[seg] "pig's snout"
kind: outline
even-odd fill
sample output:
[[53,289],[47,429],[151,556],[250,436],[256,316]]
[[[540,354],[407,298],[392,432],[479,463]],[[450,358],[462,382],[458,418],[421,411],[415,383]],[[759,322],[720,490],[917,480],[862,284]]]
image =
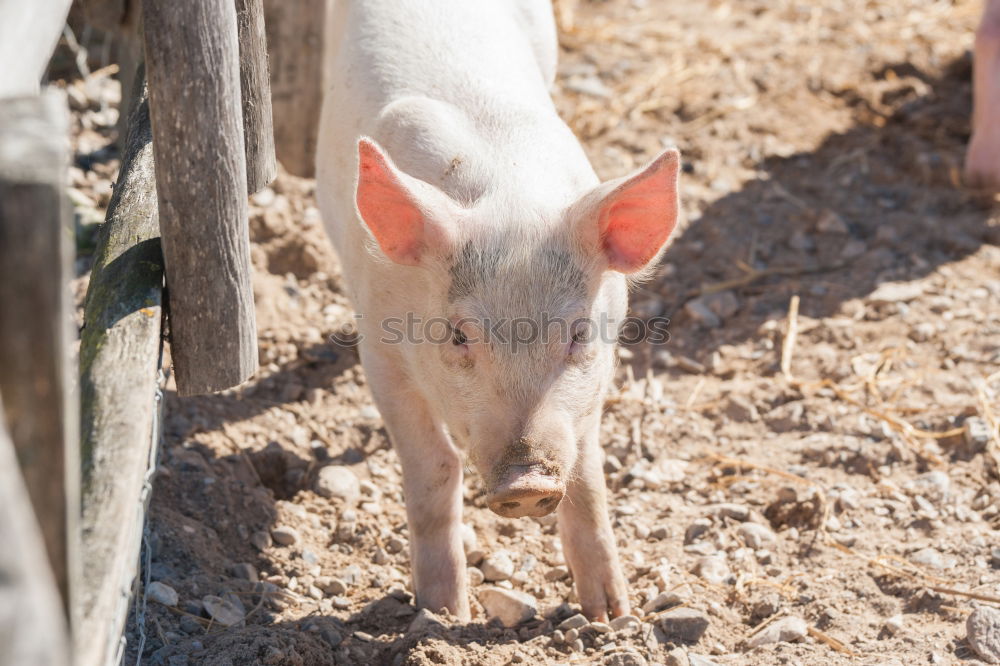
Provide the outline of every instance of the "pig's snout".
[[565,494],[565,486],[561,479],[556,476],[546,473],[544,465],[539,464],[530,465],[511,465],[487,498],[489,509],[501,516],[510,518],[523,517],[538,517],[546,515],[555,510]]

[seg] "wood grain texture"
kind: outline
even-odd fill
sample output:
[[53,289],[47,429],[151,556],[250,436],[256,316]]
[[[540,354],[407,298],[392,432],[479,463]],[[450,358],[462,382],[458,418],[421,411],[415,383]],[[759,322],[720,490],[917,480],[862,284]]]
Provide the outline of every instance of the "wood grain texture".
[[240,89],[236,12],[233,0],[144,0],[142,17],[153,136],[160,223],[168,289],[171,353],[178,391],[182,395],[208,394],[238,385],[256,372],[258,357],[250,273],[247,188]]
[[47,563],[45,548],[26,489],[20,474],[13,445],[5,427],[2,408],[0,408],[0,542],[3,546],[0,550],[0,666],[61,666],[69,664],[67,625],[53,577]]
[[289,173],[302,177],[315,177],[315,155],[322,101],[323,83],[323,69],[325,60],[324,37],[329,0],[264,0],[265,17],[270,65],[275,148],[278,160]]
[[72,276],[71,257],[72,228],[65,199],[69,145],[66,103],[63,92],[51,89],[39,96],[0,100],[0,382],[7,422],[28,491],[40,524],[58,588],[68,609],[76,554],[78,502],[78,414],[69,354],[71,335],[71,302],[67,285]]
[[80,591],[80,617],[74,643],[79,666],[97,666],[112,662],[124,627],[132,581],[136,573],[144,511],[142,500],[144,482],[155,437],[159,364],[161,350],[163,261],[160,249],[153,151],[148,105],[140,72],[121,167],[100,235],[86,300],[85,323],[81,341],[81,428],[83,472],[82,559],[88,585]]
[[7,97],[38,94],[42,77],[62,32],[71,4],[71,0],[47,0],[43,2],[30,2],[14,0],[0,0],[0,64],[0,97]]
[[138,7],[138,0],[78,0],[82,6],[84,15],[88,23],[105,31],[115,32],[120,30],[134,20]]
[[248,190],[250,194],[257,192],[274,180],[276,173],[276,164],[272,118],[271,94],[262,0],[236,0],[240,60],[240,75]]

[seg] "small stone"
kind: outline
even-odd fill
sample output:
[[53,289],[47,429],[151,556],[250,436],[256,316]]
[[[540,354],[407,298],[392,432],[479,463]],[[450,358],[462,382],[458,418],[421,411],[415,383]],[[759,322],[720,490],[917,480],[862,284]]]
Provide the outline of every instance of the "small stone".
[[479,592],[478,599],[486,611],[488,617],[498,617],[506,627],[514,627],[534,617],[537,609],[537,603],[534,597],[527,593],[495,587],[486,587]]
[[693,521],[685,531],[684,544],[687,545],[693,543],[703,536],[708,533],[712,526],[712,521],[707,518],[700,518]]
[[148,598],[159,603],[167,606],[176,607],[179,600],[179,596],[175,589],[170,586],[158,581],[149,584],[146,589],[146,593]]
[[600,666],[647,666],[648,662],[644,656],[635,649],[627,647],[618,647],[613,643],[609,643],[602,647],[602,651],[607,650],[611,653],[605,655],[600,662]]
[[467,561],[469,565],[476,566],[480,565],[486,557],[486,553],[484,551],[476,549],[466,552]]
[[372,634],[362,631],[355,631],[352,635],[357,639],[364,642],[370,642],[374,640],[374,636]]
[[752,649],[764,645],[781,642],[792,642],[803,639],[808,634],[808,626],[804,620],[798,617],[790,616],[777,620],[764,628],[747,641],[748,647]]
[[324,576],[314,579],[314,585],[328,595],[333,596],[343,595],[347,590],[347,584],[339,578],[327,576]]
[[724,584],[732,575],[728,565],[723,557],[718,555],[708,555],[700,558],[697,562],[693,572],[701,577],[708,582],[714,584]]
[[917,282],[887,282],[882,284],[868,295],[868,300],[874,303],[894,303],[910,301],[919,297],[924,293],[924,286]]
[[571,628],[565,632],[565,642],[570,643],[577,639],[579,635],[579,629],[575,628]]
[[675,647],[668,652],[665,661],[666,666],[690,666],[688,655],[684,649],[679,647]]
[[990,607],[982,606],[975,609],[968,618],[966,624],[967,635],[966,639],[973,651],[984,661],[989,664],[1000,664],[1000,610]]
[[186,615],[181,617],[179,625],[181,630],[188,634],[203,633],[204,628],[194,617]]
[[510,579],[514,572],[514,564],[509,554],[505,551],[498,551],[484,560],[480,566],[486,580],[492,582]]
[[918,493],[935,503],[939,503],[947,499],[950,488],[950,478],[946,473],[940,470],[936,470],[919,475],[906,484],[906,489],[912,493]]
[[789,238],[787,242],[792,249],[803,251],[809,251],[815,248],[815,243],[810,235],[801,230],[795,230]]
[[556,645],[561,644],[565,642],[565,635],[561,630],[555,629],[552,634],[552,643]]
[[336,465],[321,467],[314,485],[315,492],[323,497],[339,499],[350,505],[357,503],[361,495],[360,484],[356,475],[348,467]]
[[571,91],[599,98],[606,99],[611,97],[613,93],[595,74],[588,76],[574,76],[569,78],[565,83],[565,87]]
[[920,322],[909,332],[909,337],[916,342],[925,342],[933,339],[937,332],[937,328],[935,324],[931,322]]
[[253,565],[248,563],[239,563],[232,566],[231,571],[233,576],[237,578],[250,581],[255,583],[259,581],[258,573]]
[[642,610],[644,614],[648,614],[657,612],[672,605],[676,605],[683,602],[682,598],[675,592],[669,591],[665,591],[655,597],[642,606]]
[[820,215],[816,222],[816,228],[820,233],[837,234],[845,235],[849,232],[849,228],[842,218],[836,213],[829,209],[824,209]]
[[760,414],[756,407],[750,402],[741,396],[735,395],[730,395],[724,408],[724,414],[731,420],[735,422],[757,422],[760,418]]
[[725,320],[734,315],[739,309],[739,302],[734,292],[728,290],[707,295],[702,297],[707,307],[721,320]]
[[418,611],[407,629],[407,633],[411,634],[416,633],[424,633],[432,629],[446,627],[441,618],[426,608],[423,608]]
[[639,626],[640,622],[639,618],[633,615],[630,614],[617,617],[611,620],[609,624],[612,630],[617,631],[629,631]]
[[470,586],[476,586],[481,585],[485,581],[485,577],[482,571],[476,567],[468,567],[467,572]]
[[719,663],[705,656],[692,653],[687,654],[689,666],[719,666]]
[[332,648],[337,648],[343,640],[342,635],[335,629],[329,626],[325,626],[320,629],[320,637]]
[[587,626],[593,631],[598,634],[603,634],[610,633],[613,629],[607,624],[602,622],[594,621]]
[[584,645],[581,639],[578,638],[571,642],[571,649],[575,652],[584,652]]
[[684,310],[692,320],[707,328],[718,328],[722,324],[721,320],[709,307],[702,298],[697,298],[687,302],[684,307]]
[[350,601],[347,597],[343,596],[336,596],[331,599],[333,607],[341,610],[345,610],[349,609],[351,605]]
[[857,258],[864,254],[867,250],[867,246],[864,241],[857,239],[849,239],[844,245],[841,252],[841,258],[848,260]]
[[690,373],[699,375],[707,373],[707,368],[701,363],[694,359],[680,355],[676,355],[676,364],[678,368]]
[[710,623],[709,618],[702,612],[692,608],[680,608],[666,612],[659,619],[659,627],[667,637],[689,643],[697,643],[707,630]]
[[990,439],[990,428],[984,419],[978,416],[974,416],[966,419],[964,423],[964,436],[965,442],[971,453],[975,453],[985,449]]
[[1000,547],[996,547],[991,550],[991,566],[996,569],[1000,569]]
[[377,565],[383,565],[389,562],[389,556],[383,548],[377,548],[372,558],[373,563]]
[[575,629],[578,630],[588,624],[589,622],[583,614],[578,613],[562,621],[558,626],[558,628],[564,631]]
[[214,621],[224,626],[232,626],[243,621],[246,613],[230,600],[211,595],[203,597],[202,601],[206,611]]
[[708,508],[713,515],[734,519],[741,522],[749,519],[750,513],[750,508],[745,505],[733,503],[722,503],[712,505]]
[[740,525],[737,533],[747,546],[755,550],[773,546],[776,542],[776,536],[772,530],[766,526],[757,523],[747,522]]
[[402,552],[406,546],[406,542],[401,539],[397,537],[392,537],[387,541],[386,546],[386,551],[389,553],[394,554]]
[[944,569],[946,566],[943,556],[939,551],[930,547],[918,550],[910,555],[910,560],[914,563],[930,567],[936,569]]
[[263,551],[272,545],[272,539],[269,533],[265,531],[257,531],[252,534],[250,538],[251,545],[253,545],[258,551]]
[[545,579],[551,582],[566,579],[569,575],[569,569],[565,566],[557,566],[548,570],[545,574]]
[[301,537],[298,531],[294,528],[287,526],[279,526],[271,529],[271,536],[276,544],[287,546],[294,545],[301,541]]
[[897,614],[887,619],[884,624],[885,631],[890,635],[895,635],[904,628],[904,616],[901,614]]

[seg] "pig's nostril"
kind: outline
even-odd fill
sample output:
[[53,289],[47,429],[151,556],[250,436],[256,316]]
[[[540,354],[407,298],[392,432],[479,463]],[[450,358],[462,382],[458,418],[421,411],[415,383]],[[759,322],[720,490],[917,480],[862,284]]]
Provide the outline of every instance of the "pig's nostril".
[[504,509],[511,510],[517,509],[521,504],[518,502],[511,501],[509,502],[505,502],[501,505]]
[[553,496],[549,496],[542,499],[536,502],[536,507],[542,509],[549,510],[559,503],[560,497]]

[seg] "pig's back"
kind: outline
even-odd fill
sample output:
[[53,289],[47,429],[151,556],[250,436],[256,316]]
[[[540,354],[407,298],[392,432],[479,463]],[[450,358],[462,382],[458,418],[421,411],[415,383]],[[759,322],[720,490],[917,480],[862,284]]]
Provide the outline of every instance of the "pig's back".
[[325,222],[351,283],[369,279],[368,273],[390,269],[386,266],[366,266],[365,276],[356,275],[369,256],[359,249],[367,237],[354,211],[358,136],[367,135],[379,142],[400,169],[437,187],[462,204],[472,206],[487,190],[516,192],[521,199],[558,203],[560,190],[570,197],[597,180],[572,133],[558,117],[548,92],[555,72],[557,44],[550,4],[542,0],[336,0],[328,35],[334,45],[324,99],[317,170],[319,199]]

